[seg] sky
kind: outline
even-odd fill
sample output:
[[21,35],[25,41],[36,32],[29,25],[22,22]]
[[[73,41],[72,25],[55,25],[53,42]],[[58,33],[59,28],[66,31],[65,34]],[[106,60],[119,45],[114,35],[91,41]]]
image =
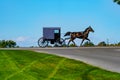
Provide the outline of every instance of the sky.
[[[35,46],[37,46],[37,40],[41,37],[43,36],[43,27],[61,27],[61,37],[64,38],[63,34],[64,35],[67,31],[83,31],[89,26],[91,26],[94,30],[95,31],[94,33],[90,33],[89,38],[93,43],[97,44],[102,41],[107,41],[110,43],[116,43],[120,42],[120,33],[119,35],[120,29],[120,5],[117,4],[112,1],[114,0],[0,0],[0,40],[13,40],[17,42],[17,45],[24,47]],[[76,41],[78,45],[80,44],[81,40],[78,40]]]

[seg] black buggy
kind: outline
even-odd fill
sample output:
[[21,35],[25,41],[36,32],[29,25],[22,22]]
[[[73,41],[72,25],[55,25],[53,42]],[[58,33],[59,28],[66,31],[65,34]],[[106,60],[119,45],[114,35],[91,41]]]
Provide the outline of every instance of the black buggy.
[[65,45],[65,43],[64,39],[61,38],[61,28],[59,27],[44,27],[43,30],[43,37],[41,37],[38,41],[39,48],[40,47],[47,47],[49,43],[52,44],[54,44],[54,46],[61,46]]

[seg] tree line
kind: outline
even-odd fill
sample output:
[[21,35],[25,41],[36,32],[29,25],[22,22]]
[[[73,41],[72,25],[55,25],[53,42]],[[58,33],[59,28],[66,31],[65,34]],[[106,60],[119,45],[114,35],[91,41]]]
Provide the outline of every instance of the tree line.
[[109,44],[104,41],[99,42],[97,45],[96,45],[92,42],[88,42],[88,41],[84,43],[83,46],[89,46],[87,47],[91,46],[120,46],[120,42],[119,42],[115,44]]
[[0,48],[12,48],[16,47],[16,42],[12,40],[0,40]]
[[[83,46],[84,47],[90,47],[101,46],[102,47],[107,46],[105,47],[110,46],[120,46],[120,42],[119,42],[115,44],[109,44],[104,41],[99,42],[96,46],[93,42],[91,42],[88,41],[84,43]],[[11,48],[20,47],[15,45],[17,45],[15,41],[11,40],[0,40],[0,48]],[[72,44],[70,44],[70,47],[76,47],[76,45]]]
[[[104,41],[99,42],[97,45],[96,45],[92,42],[86,41],[88,42],[86,42],[81,46],[86,47],[96,47],[94,46],[98,47],[96,46],[101,47],[103,47],[107,46],[105,47],[110,46],[114,46],[112,47],[116,46],[120,46],[120,42],[119,42],[115,44],[109,44]],[[72,44],[70,44],[70,47],[76,47],[76,45]]]

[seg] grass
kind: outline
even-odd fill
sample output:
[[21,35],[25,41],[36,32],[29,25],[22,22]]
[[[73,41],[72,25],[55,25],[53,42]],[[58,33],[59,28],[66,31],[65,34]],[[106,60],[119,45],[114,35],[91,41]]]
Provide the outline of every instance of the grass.
[[93,66],[86,64],[82,62],[70,59],[68,59],[63,57],[59,57],[54,55],[46,54],[42,53],[40,54],[36,52],[23,50],[0,50],[0,80],[120,80],[120,74],[118,73],[110,72]]

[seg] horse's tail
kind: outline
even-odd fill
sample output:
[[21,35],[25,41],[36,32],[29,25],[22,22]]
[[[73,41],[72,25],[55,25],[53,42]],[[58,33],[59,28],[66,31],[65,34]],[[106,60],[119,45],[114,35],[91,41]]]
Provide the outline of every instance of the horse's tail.
[[70,36],[71,32],[67,32],[64,36]]

